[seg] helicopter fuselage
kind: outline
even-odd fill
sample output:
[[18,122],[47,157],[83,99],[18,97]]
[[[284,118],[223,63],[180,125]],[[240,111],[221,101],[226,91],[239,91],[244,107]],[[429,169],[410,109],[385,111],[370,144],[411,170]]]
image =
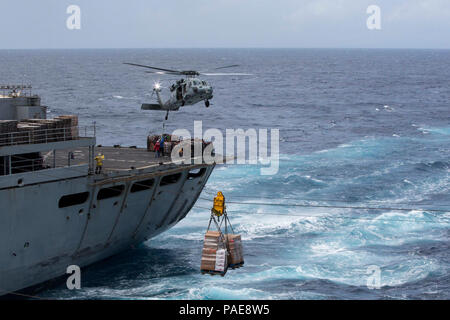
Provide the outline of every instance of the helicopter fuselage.
[[161,110],[178,110],[181,106],[193,105],[199,102],[204,101],[208,101],[213,98],[213,89],[206,81],[195,78],[188,78],[179,80],[169,88],[171,93],[170,98],[164,102],[163,101],[159,93],[162,90],[156,86],[154,89],[157,95],[158,102],[161,106]]

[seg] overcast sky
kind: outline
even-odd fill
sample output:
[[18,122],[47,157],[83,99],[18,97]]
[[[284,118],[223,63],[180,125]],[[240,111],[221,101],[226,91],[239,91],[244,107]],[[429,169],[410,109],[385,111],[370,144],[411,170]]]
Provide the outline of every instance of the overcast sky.
[[[181,47],[251,47],[360,48],[450,48],[450,0],[163,0],[0,0],[0,49],[25,48],[136,48]],[[81,30],[69,30],[66,26],[66,21],[69,16],[66,12],[67,7],[74,4],[81,8]],[[366,12],[368,5],[378,5],[381,10],[381,30],[369,30],[365,22],[369,16]]]

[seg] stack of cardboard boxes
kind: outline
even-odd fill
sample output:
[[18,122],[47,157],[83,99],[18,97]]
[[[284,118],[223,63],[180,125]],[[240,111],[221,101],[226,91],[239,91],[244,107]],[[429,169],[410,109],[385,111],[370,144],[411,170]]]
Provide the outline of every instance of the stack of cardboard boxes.
[[75,115],[65,115],[50,119],[27,119],[19,122],[15,120],[0,120],[0,145],[22,144],[33,143],[44,143],[76,139],[79,137],[78,126],[78,117]]
[[62,115],[57,117],[54,119],[59,119],[64,122],[64,126],[65,130],[66,140],[72,139],[76,139],[79,137],[78,120],[78,116],[76,115]]
[[223,235],[220,231],[208,231],[205,235],[201,263],[201,272],[204,273],[219,274],[223,275],[227,272],[228,266],[228,257],[226,246],[225,239]]
[[17,125],[18,121],[16,120],[0,120],[0,146],[5,145],[11,144],[11,137],[10,133],[16,132],[17,130]]
[[202,253],[201,268],[202,273],[218,274],[225,275],[229,267],[233,269],[241,267],[244,263],[242,243],[241,240],[241,236],[237,234],[224,234],[219,231],[207,231],[204,240],[204,244]]
[[36,143],[42,143],[41,140],[46,137],[42,135],[42,131],[40,130],[45,130],[45,126],[40,124],[34,123],[23,122],[19,122],[17,126],[17,134],[14,134],[14,139],[13,143],[21,144]]
[[0,120],[0,134],[3,133],[8,133],[15,132],[16,130],[18,121],[16,120]]
[[228,263],[229,267],[234,268],[232,269],[240,267],[244,264],[243,251],[241,239],[241,235],[235,234],[228,234],[226,235],[227,239],[228,251],[229,252],[228,259]]
[[40,138],[38,143],[42,143],[53,142],[58,141],[58,131],[61,131],[62,123],[56,119],[28,119],[23,121],[20,123],[27,124],[37,124],[41,125],[41,131],[39,137]]

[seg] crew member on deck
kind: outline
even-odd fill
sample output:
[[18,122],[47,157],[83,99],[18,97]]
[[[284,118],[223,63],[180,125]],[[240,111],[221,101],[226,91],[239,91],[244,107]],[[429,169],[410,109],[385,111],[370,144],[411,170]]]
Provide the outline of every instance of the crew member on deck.
[[155,158],[159,158],[160,156],[160,141],[158,140],[155,145],[154,149],[155,153]]
[[160,144],[160,149],[161,155],[163,158],[165,154],[164,151],[165,151],[164,148],[164,141],[165,143],[164,135],[161,135]]
[[100,153],[95,157],[96,163],[96,167],[95,172],[96,174],[100,174],[102,170],[103,165],[103,161],[105,157],[104,156],[104,155]]

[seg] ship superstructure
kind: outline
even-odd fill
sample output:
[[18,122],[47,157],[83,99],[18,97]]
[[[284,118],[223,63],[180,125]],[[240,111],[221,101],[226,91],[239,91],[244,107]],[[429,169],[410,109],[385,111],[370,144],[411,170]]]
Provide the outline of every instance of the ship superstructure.
[[[145,149],[117,147],[97,147],[95,134],[88,135],[93,131],[79,127],[76,116],[62,116],[47,120],[46,107],[41,105],[40,97],[31,93],[31,86],[9,86],[0,86],[0,145],[0,295],[30,287],[63,275],[69,265],[86,266],[128,249],[132,246],[158,235],[173,226],[185,217],[195,203],[214,168],[214,164],[174,164],[168,157],[157,158]],[[99,151],[105,156],[104,170],[96,175],[94,157]]]

